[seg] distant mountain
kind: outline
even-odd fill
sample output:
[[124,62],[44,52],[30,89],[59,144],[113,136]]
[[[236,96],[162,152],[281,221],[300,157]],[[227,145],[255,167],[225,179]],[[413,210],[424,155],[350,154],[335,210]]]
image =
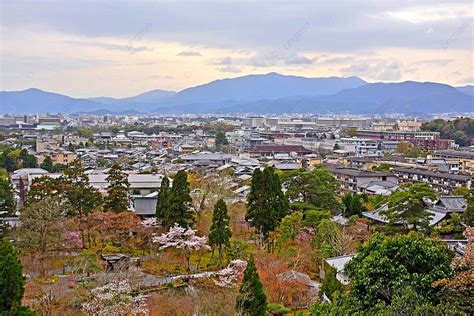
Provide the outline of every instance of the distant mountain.
[[71,113],[79,111],[89,111],[105,107],[101,104],[92,100],[82,99],[77,99],[56,93],[48,92],[33,88],[22,91],[16,91],[8,92],[4,91],[0,92],[0,113],[56,113],[60,112],[65,113]]
[[306,112],[313,113],[347,112],[356,113],[388,113],[392,112],[407,113],[463,112],[474,112],[474,103],[473,98],[448,85],[428,82],[424,83],[409,81],[398,83],[377,83],[367,84],[357,88],[344,90],[330,96],[298,97],[283,98],[276,100],[263,100],[227,108],[223,111],[231,111],[266,113]]
[[135,96],[123,98],[98,97],[92,98],[87,99],[90,100],[109,105],[116,105],[118,104],[123,105],[130,104],[153,103],[163,99],[168,98],[176,94],[176,92],[157,89],[150,91]]
[[200,111],[209,109],[212,110],[215,106],[207,106],[210,104],[219,104],[223,103],[232,104],[237,104],[243,102],[256,101],[264,99],[276,99],[291,96],[305,96],[328,95],[336,93],[344,89],[359,87],[367,83],[361,79],[356,77],[342,78],[338,77],[320,78],[310,78],[295,76],[288,76],[275,73],[261,75],[251,75],[229,79],[216,80],[206,84],[182,90],[172,97],[166,100],[158,110],[161,110],[163,106],[167,107],[172,106],[180,106],[188,104],[199,106]]
[[136,96],[122,99],[103,97],[84,99],[75,99],[67,96],[35,89],[13,92],[0,92],[0,113],[43,113],[48,112],[110,114],[167,113],[236,113],[240,112],[253,113],[333,113],[337,112],[362,113],[386,113],[395,112],[404,113],[474,112],[473,86],[459,87],[455,88],[446,84],[408,81],[399,83],[367,83],[358,77],[341,78],[337,77],[323,78],[308,78],[271,73],[264,75],[252,75],[229,79],[218,80],[202,85],[186,89],[176,93],[171,91],[157,90],[146,92]]
[[457,90],[461,92],[469,95],[474,96],[474,86],[472,85],[465,85],[467,86],[457,87],[456,88]]

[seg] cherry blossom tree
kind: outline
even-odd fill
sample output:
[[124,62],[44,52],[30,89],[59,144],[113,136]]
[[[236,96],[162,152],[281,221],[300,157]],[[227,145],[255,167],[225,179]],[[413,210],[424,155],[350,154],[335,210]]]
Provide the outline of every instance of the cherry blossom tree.
[[242,274],[246,267],[247,262],[243,260],[238,259],[230,262],[227,267],[215,273],[215,277],[214,282],[215,284],[221,287],[231,287],[235,285],[235,283]]
[[186,267],[189,272],[190,269],[190,259],[192,251],[198,251],[202,249],[210,250],[211,249],[207,242],[207,237],[201,237],[196,235],[196,231],[191,228],[185,228],[176,223],[174,226],[169,229],[169,231],[159,236],[153,236],[153,242],[160,245],[160,250],[171,248],[181,249],[186,259]]
[[146,303],[146,297],[143,295],[132,296],[132,288],[130,284],[127,280],[122,280],[120,281],[113,281],[104,285],[91,290],[92,298],[91,300],[82,304],[82,311],[89,315],[129,315],[148,314],[148,307]]

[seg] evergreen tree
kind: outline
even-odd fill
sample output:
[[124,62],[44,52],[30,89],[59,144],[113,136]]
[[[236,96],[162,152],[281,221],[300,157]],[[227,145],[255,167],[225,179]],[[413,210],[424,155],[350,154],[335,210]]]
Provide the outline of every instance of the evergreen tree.
[[165,175],[162,180],[160,188],[157,196],[157,200],[156,211],[155,216],[159,222],[163,223],[164,220],[166,216],[167,212],[169,212],[170,204],[171,189],[170,187],[169,178]]
[[65,196],[67,200],[68,212],[67,212],[69,216],[77,216],[81,217],[90,213],[96,208],[99,207],[102,201],[102,197],[99,192],[95,191],[93,187],[89,183],[89,179],[82,164],[78,161],[73,161],[64,171],[64,176],[63,176]]
[[26,149],[22,149],[19,155],[19,159],[21,160],[21,164],[22,168],[37,168],[38,166],[38,162],[36,157],[32,155],[30,155]]
[[474,226],[474,177],[473,177],[470,188],[468,197],[467,198],[467,206],[465,211],[463,215],[462,216],[464,223],[469,226]]
[[163,225],[167,227],[171,227],[176,223],[183,227],[187,228],[193,224],[195,220],[194,218],[194,214],[191,208],[192,199],[190,195],[190,191],[189,184],[187,180],[187,174],[184,170],[180,170],[173,179],[173,183],[170,196],[170,206],[164,218]]
[[274,230],[283,217],[288,213],[289,208],[288,201],[281,189],[281,185],[279,177],[271,167],[266,167],[263,172],[257,168],[252,175],[251,190],[247,198],[247,207],[246,220],[251,220],[251,225],[255,227],[264,240],[268,239],[269,232]]
[[267,299],[264,290],[262,282],[260,280],[255,264],[253,257],[251,257],[248,262],[247,266],[244,272],[243,280],[239,290],[239,293],[237,298],[236,307],[237,312],[242,315],[257,316],[265,315],[267,307]]
[[46,156],[40,166],[43,169],[47,170],[49,172],[54,172],[54,164],[50,156]]
[[334,268],[330,267],[326,272],[326,273],[322,281],[321,290],[321,294],[324,293],[331,301],[333,298],[333,294],[337,291],[341,291],[343,290],[341,282],[336,278],[336,271]]
[[361,196],[357,194],[353,194],[349,193],[344,196],[341,200],[344,206],[344,213],[343,211],[344,216],[348,218],[354,215],[358,215],[359,216],[363,214],[361,213],[367,211],[367,209],[363,203],[362,197]]
[[12,315],[16,315],[15,311],[21,309],[22,305],[21,301],[23,297],[25,279],[23,276],[21,263],[11,243],[7,237],[0,240],[0,314]]
[[388,217],[390,223],[394,224],[402,222],[412,225],[415,230],[419,225],[423,226],[427,226],[433,214],[425,210],[426,207],[423,200],[427,198],[433,200],[437,197],[436,196],[432,188],[426,183],[415,183],[405,190],[393,193],[389,198],[388,210],[382,212]]
[[6,234],[9,229],[9,225],[1,219],[7,217],[14,215],[16,209],[16,205],[12,186],[8,178],[6,179],[0,179],[0,239]]
[[217,151],[220,151],[224,148],[222,147],[228,145],[228,141],[226,137],[224,132],[220,131],[217,131],[215,135],[215,146]]
[[219,257],[220,259],[222,255],[222,251],[223,247],[227,247],[230,245],[229,241],[232,234],[231,229],[229,225],[230,220],[225,202],[220,198],[215,205],[213,214],[212,223],[210,230],[209,237],[209,245],[213,247],[218,247]]
[[128,177],[119,164],[115,163],[111,167],[106,180],[109,184],[107,191],[107,195],[104,202],[104,210],[109,211],[120,212],[129,210],[130,198]]

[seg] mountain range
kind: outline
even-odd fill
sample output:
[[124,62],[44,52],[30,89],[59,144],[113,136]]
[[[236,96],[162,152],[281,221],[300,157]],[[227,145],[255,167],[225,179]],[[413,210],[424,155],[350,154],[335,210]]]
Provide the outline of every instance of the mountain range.
[[347,77],[311,78],[270,73],[262,75],[250,75],[229,79],[216,80],[209,83],[189,88],[176,92],[157,89],[131,97],[123,98],[97,97],[91,98],[76,98],[32,88],[22,91],[0,91],[0,113],[90,113],[101,115],[108,114],[167,113],[251,113],[259,114],[270,113],[276,114],[285,113],[389,113],[393,112],[404,113],[469,112],[474,112],[474,86],[454,87],[440,83],[408,81],[397,83],[368,83],[357,77]]

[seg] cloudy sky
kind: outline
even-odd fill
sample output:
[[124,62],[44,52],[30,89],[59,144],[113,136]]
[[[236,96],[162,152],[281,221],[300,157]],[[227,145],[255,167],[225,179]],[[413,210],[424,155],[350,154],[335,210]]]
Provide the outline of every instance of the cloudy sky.
[[248,74],[275,72],[313,77],[340,76],[358,76],[370,82],[383,81],[388,82],[409,80],[442,82],[457,86],[474,83],[474,56],[473,51],[474,9],[472,0],[439,1],[435,0],[315,1],[216,1],[212,2],[190,1],[112,1],[88,0],[41,1],[0,0],[1,67],[0,90],[20,90],[33,87],[77,97],[103,96],[124,97],[155,89],[177,90],[222,78],[236,77]]

